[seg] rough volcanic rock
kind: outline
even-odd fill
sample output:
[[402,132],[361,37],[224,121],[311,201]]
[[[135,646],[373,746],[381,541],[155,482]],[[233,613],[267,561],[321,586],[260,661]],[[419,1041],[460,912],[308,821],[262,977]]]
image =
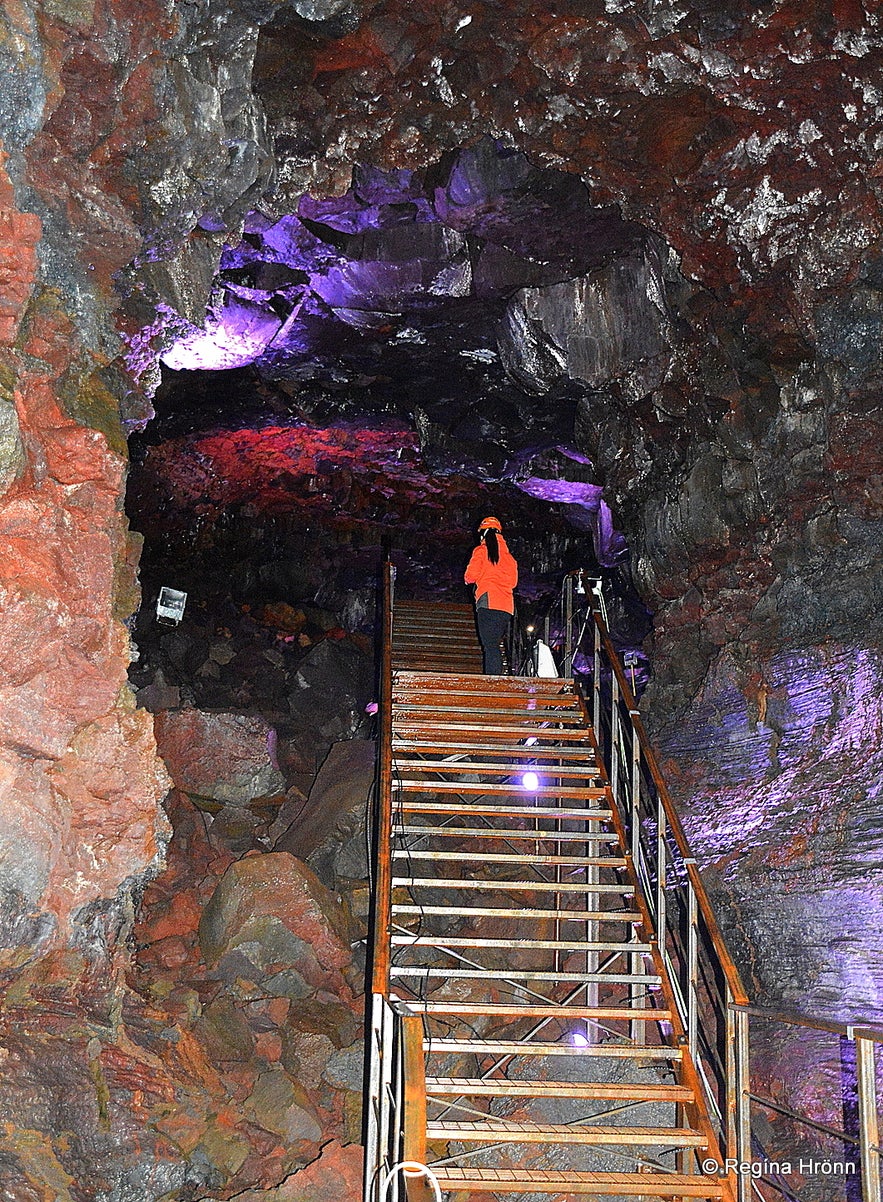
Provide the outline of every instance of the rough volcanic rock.
[[362,1160],[362,1149],[353,1145],[342,1146],[333,1141],[323,1147],[321,1157],[305,1169],[289,1178],[275,1189],[247,1192],[239,1195],[238,1202],[348,1202],[357,1196],[361,1188]]
[[830,643],[821,649],[783,654],[753,668],[751,676],[739,665],[718,663],[706,679],[689,722],[665,740],[668,775],[685,801],[684,816],[692,846],[708,869],[715,894],[724,902],[724,927],[757,995],[780,997],[785,1008],[849,1021],[877,1011],[883,985],[883,964],[876,946],[880,915],[876,902],[881,872],[881,835],[877,819],[880,801],[881,657],[879,649],[863,651]]
[[[4,1005],[0,1013],[0,1041],[5,1057],[0,1097],[0,1151],[6,1188],[72,1202],[110,1198],[151,1202],[170,1196],[224,1199],[251,1190],[292,1189],[299,1176],[312,1189],[320,1152],[326,1145],[350,1183],[361,1152],[343,1146],[359,1136],[356,1055],[360,1047],[360,1002],[347,983],[335,995],[310,987],[290,988],[312,974],[321,985],[336,987],[350,959],[339,908],[306,867],[284,854],[267,857],[266,870],[285,861],[285,873],[260,871],[260,856],[238,863],[215,845],[201,815],[182,793],[172,792],[168,808],[174,827],[167,868],[148,885],[134,933],[138,955],[127,979],[72,952],[54,952],[3,976]],[[247,882],[268,896],[266,907],[300,928],[322,956],[322,968],[300,938],[275,938],[273,956],[295,951],[293,960],[271,964],[277,981],[290,969],[285,985],[270,993],[241,960],[242,973],[226,978],[202,960],[198,932],[208,902],[228,888],[235,873],[244,882],[238,896],[244,903]],[[249,953],[267,930],[253,914],[227,911],[229,929],[250,935]]]
[[374,781],[376,744],[372,741],[354,739],[335,743],[322,763],[307,798],[295,809],[289,811],[290,823],[274,844],[274,850],[289,852],[309,862],[329,887],[339,889],[341,880],[366,880],[369,874],[366,823],[368,801]]
[[647,248],[642,256],[618,257],[605,267],[568,281],[519,291],[509,302],[500,335],[501,360],[512,377],[530,391],[542,393],[561,375],[586,382],[593,391],[618,383],[627,396],[637,399],[654,391],[665,381],[675,343],[667,310],[666,289],[659,247]]
[[285,792],[285,782],[275,757],[276,731],[257,717],[231,713],[207,713],[193,709],[164,710],[156,715],[155,725],[158,748],[176,787],[192,794],[244,807],[257,798],[269,797]]
[[342,973],[351,962],[347,921],[336,900],[307,867],[285,851],[252,855],[230,866],[217,887],[200,920],[200,942],[207,964],[222,976],[245,975],[259,982],[273,996],[306,998],[320,994],[346,998],[351,991]]
[[[701,856],[715,863],[745,961],[771,1000],[803,993],[838,1015],[855,979],[877,981],[880,942],[869,900],[877,877],[875,796],[880,624],[880,12],[856,0],[809,5],[692,2],[486,3],[467,13],[441,5],[254,0],[178,6],[109,2],[12,5],[3,17],[0,194],[0,537],[0,784],[4,941],[29,945],[127,930],[127,898],[107,900],[156,869],[165,834],[157,803],[167,787],[144,711],[132,712],[125,682],[138,553],[119,507],[125,451],[120,420],[142,425],[151,408],[124,373],[116,319],[123,288],[130,368],[155,384],[157,356],[202,325],[207,296],[214,326],[269,354],[258,420],[210,424],[179,457],[189,500],[169,547],[201,545],[200,569],[222,543],[219,517],[262,540],[280,509],[371,542],[413,523],[416,553],[399,578],[433,594],[455,563],[477,507],[513,494],[518,479],[597,486],[632,548],[638,583],[655,612],[653,708]],[[142,1199],[276,1185],[293,1173],[280,1134],[255,1125],[243,1102],[299,1056],[311,1081],[332,1037],[318,1019],[285,1035],[292,997],[248,997],[249,977],[299,936],[269,923],[232,982],[199,976],[194,904],[218,879],[209,871],[177,904],[149,889],[165,933],[143,952],[169,1008],[134,1013],[132,1036],[119,1029],[120,995],[83,963],[38,960],[4,1002],[14,1041],[1,1147],[10,1188],[62,1198],[74,1189]],[[561,312],[580,319],[589,282],[614,279],[608,249],[630,263],[636,225],[679,257],[677,298],[655,305],[642,275],[642,295],[588,308],[615,321],[603,348],[563,354],[578,379],[527,395],[499,367],[496,322],[517,289],[542,368],[529,376],[538,389],[561,369],[548,336]],[[303,765],[352,732],[370,689],[366,674],[317,720],[293,703],[290,740]],[[547,501],[520,496],[510,510],[540,531],[524,550],[553,573],[588,551],[545,517]],[[367,576],[353,583],[319,550],[312,568],[286,566],[355,618],[368,617]],[[225,684],[213,629],[169,654],[205,688]],[[189,1027],[200,1022],[239,1034],[236,1083],[229,1090]],[[593,479],[518,470],[558,445],[591,460]],[[269,340],[302,319],[307,362],[274,361]],[[260,656],[242,648],[243,706],[264,713]],[[252,56],[279,168],[272,183],[262,116],[251,89]],[[256,569],[240,568],[251,588],[284,575],[269,551]],[[455,318],[429,358],[408,357],[429,328]],[[352,646],[320,653],[326,671],[354,671]],[[768,906],[788,942],[774,954],[771,917],[754,901],[773,881]],[[201,999],[229,987],[232,1003],[204,1016]],[[220,279],[236,319],[226,326],[211,285]],[[323,1131],[344,1126],[339,1098],[322,1115]],[[168,514],[145,505],[160,543]],[[371,437],[340,436],[365,414]],[[859,982],[856,1005],[881,1006]],[[221,872],[230,854],[205,841]],[[261,457],[273,465],[261,482],[251,470]],[[839,887],[811,889],[830,870]],[[308,297],[307,267],[323,279]]]
[[287,740],[313,769],[317,766],[332,743],[351,738],[361,731],[365,722],[365,708],[370,700],[373,689],[373,669],[369,656],[351,641],[326,639],[312,648],[298,665],[294,680],[295,688],[289,698],[291,734]]
[[124,473],[119,441],[70,417],[63,405],[95,405],[113,427],[112,402],[79,354],[74,330],[60,305],[48,295],[30,308],[21,344],[28,367],[9,380],[26,459],[0,502],[0,524],[5,550],[0,570],[0,660],[4,679],[0,691],[3,857],[16,865],[5,902],[12,908],[3,921],[16,923],[16,910],[51,916],[40,928],[45,938],[56,923],[58,936],[69,938],[71,919],[85,904],[115,896],[123,880],[143,874],[158,860],[167,832],[156,804],[168,789],[168,779],[156,757],[150,721],[132,710],[126,682],[128,640],[118,609],[132,593],[132,571],[118,501]]

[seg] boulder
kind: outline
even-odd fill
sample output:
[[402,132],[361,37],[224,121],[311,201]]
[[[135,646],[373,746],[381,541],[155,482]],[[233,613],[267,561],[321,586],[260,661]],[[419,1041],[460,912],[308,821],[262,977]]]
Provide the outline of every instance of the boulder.
[[322,1128],[306,1091],[289,1077],[282,1068],[274,1068],[259,1075],[254,1088],[246,1104],[258,1124],[267,1130],[284,1137],[287,1142],[305,1141],[316,1142],[322,1139]]
[[156,715],[156,734],[159,750],[176,786],[185,792],[244,807],[257,798],[284,793],[286,785],[275,756],[275,730],[260,717],[226,712],[206,712],[195,709],[166,710]]
[[[276,850],[286,851],[305,859],[329,841],[339,847],[352,832],[354,824],[364,830],[364,811],[374,778],[375,746],[374,741],[353,739],[333,744],[321,766],[307,798],[275,845]],[[367,865],[360,862],[354,876],[367,875]]]
[[347,923],[343,909],[310,869],[287,852],[250,855],[228,867],[203,913],[199,929],[200,944],[207,964],[222,976],[262,982],[262,987],[273,994],[275,982],[279,982],[278,996],[305,997],[325,992],[346,998],[351,994],[342,973],[351,961]]
[[365,706],[371,697],[373,688],[373,671],[371,658],[350,639],[326,639],[311,648],[298,664],[289,701],[291,735],[289,739],[290,750],[296,750],[313,769],[334,742],[352,738],[362,728]]
[[361,1179],[363,1155],[361,1147],[355,1144],[343,1145],[336,1141],[331,1141],[323,1147],[321,1156],[303,1169],[287,1177],[283,1183],[274,1189],[247,1191],[237,1196],[237,1202],[350,1202],[360,1196],[362,1187]]

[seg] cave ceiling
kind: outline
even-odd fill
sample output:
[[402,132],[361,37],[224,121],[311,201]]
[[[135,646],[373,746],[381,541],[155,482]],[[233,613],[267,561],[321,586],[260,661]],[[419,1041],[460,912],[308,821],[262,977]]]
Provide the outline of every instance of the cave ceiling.
[[[657,610],[690,593],[698,573],[716,581],[708,596],[745,596],[779,587],[775,545],[792,547],[806,578],[822,571],[799,534],[809,509],[831,504],[825,429],[830,413],[867,411],[881,372],[879,263],[881,114],[879,13],[855,0],[760,4],[595,2],[445,4],[335,0],[210,5],[188,32],[174,84],[196,117],[188,131],[141,154],[161,207],[145,201],[143,248],[127,276],[133,366],[148,384],[159,357],[163,376],[153,401],[158,416],[133,438],[135,527],[161,529],[176,504],[203,520],[238,504],[253,513],[300,509],[378,542],[384,526],[457,542],[481,511],[496,510],[539,537],[529,553],[550,571],[590,554],[611,565],[622,560],[623,530],[639,566],[639,585]],[[840,466],[834,478],[848,506],[863,486]],[[134,404],[129,428],[144,426],[144,413]]]
[[[624,557],[624,539],[614,531],[593,463],[579,447],[578,415],[635,376],[662,382],[675,359],[667,250],[645,227],[624,220],[615,205],[597,206],[579,176],[533,166],[522,153],[486,137],[421,172],[357,166],[347,192],[331,198],[300,197],[292,214],[249,213],[239,242],[223,249],[202,326],[175,317],[154,419],[135,445],[134,513],[140,529],[188,524],[242,503],[261,513],[292,513],[330,527],[391,532],[402,529],[459,545],[480,511],[498,510],[524,532],[557,536],[557,549],[612,568]],[[594,308],[606,326],[596,337],[573,339],[573,309]],[[562,566],[560,555],[541,555],[534,546],[530,557],[547,571]]]

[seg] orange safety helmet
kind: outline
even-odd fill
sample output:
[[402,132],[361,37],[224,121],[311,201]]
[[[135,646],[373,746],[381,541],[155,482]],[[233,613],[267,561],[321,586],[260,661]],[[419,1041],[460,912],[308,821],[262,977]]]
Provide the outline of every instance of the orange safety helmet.
[[479,532],[486,530],[493,530],[502,533],[502,526],[499,520],[496,517],[490,516],[482,520],[478,528]]

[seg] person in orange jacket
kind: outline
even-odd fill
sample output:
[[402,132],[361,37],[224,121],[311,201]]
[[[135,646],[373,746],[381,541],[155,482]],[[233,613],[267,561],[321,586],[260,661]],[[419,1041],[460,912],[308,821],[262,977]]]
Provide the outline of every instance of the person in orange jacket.
[[500,521],[495,517],[485,517],[478,527],[479,543],[473,552],[464,575],[465,583],[474,585],[476,623],[483,653],[483,673],[491,675],[503,675],[503,664],[500,644],[507,632],[514,610],[513,592],[518,580],[518,567],[504,540]]

